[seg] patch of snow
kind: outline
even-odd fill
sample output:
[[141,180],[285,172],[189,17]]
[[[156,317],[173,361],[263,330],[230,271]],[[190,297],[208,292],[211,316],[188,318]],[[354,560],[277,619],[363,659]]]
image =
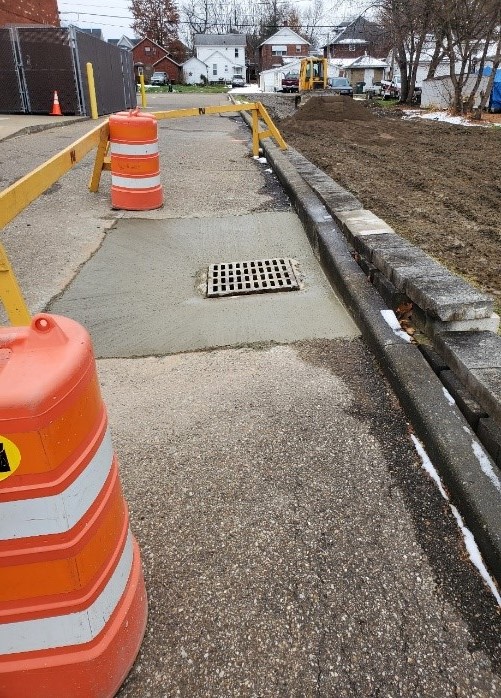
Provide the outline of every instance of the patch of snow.
[[267,168],[265,171],[265,172],[270,173],[274,172],[273,171],[271,168]]
[[257,85],[246,85],[243,87],[230,88],[228,91],[228,94],[238,94],[259,93],[263,91]]
[[450,508],[463,535],[465,545],[471,561],[475,566],[491,591],[497,602],[501,607],[501,597],[484,563],[479,549],[472,533],[464,524],[461,516],[455,506],[450,503]]
[[472,441],[472,449],[476,457],[480,464],[482,470],[493,483],[497,490],[501,492],[501,483],[494,470],[491,463],[489,458],[484,450],[480,444],[476,441]]
[[501,606],[501,597],[497,588],[484,563],[479,549],[472,533],[465,525],[459,512],[455,506],[450,503],[449,498],[443,486],[439,475],[424,448],[417,438],[411,433],[411,438],[418,454],[422,462],[422,466],[437,485],[441,494],[448,503],[452,513],[463,536],[465,546],[471,561],[477,569],[489,588],[496,600],[499,606]]
[[257,156],[253,156],[258,162],[263,164],[267,164],[267,159],[264,157]]
[[380,311],[383,318],[386,322],[391,328],[395,334],[403,339],[408,342],[411,342],[411,337],[405,332],[401,328],[397,318],[393,310],[388,309]]
[[439,122],[472,127],[489,127],[491,124],[481,123],[475,123],[462,116],[454,116],[445,111],[431,111],[433,112],[426,111],[424,112],[420,110],[406,110],[403,119],[412,119],[419,118]]
[[450,405],[455,405],[456,403],[454,398],[453,397],[445,387],[446,386],[442,386],[442,390],[447,400]]
[[416,450],[421,459],[423,467],[436,484],[441,494],[446,501],[449,501],[448,496],[442,484],[440,477],[438,473],[421,443],[412,433],[410,438],[413,442]]

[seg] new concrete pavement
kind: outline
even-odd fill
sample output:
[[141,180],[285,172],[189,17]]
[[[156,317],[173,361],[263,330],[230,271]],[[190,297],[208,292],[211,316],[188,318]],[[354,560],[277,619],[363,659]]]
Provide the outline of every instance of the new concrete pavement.
[[[119,696],[138,698],[172,696],[396,696],[497,696],[501,694],[500,618],[496,601],[469,560],[455,518],[422,466],[409,435],[412,429],[353,321],[327,282],[297,218],[268,166],[250,158],[250,133],[238,117],[204,116],[159,124],[166,206],[143,215],[109,210],[109,175],[104,174],[100,194],[91,196],[85,188],[93,160],[89,157],[5,229],[1,236],[33,311],[47,306],[86,322],[100,357],[98,367],[134,532],[141,547],[149,599],[149,623],[141,653]],[[226,299],[205,299],[202,286],[207,265],[215,262],[278,256],[295,257],[302,273],[302,289],[294,292]],[[90,125],[78,124],[39,134],[22,135],[0,143],[3,177],[9,182],[78,137]],[[223,97],[184,97],[175,93],[149,97],[156,109],[223,103]]]

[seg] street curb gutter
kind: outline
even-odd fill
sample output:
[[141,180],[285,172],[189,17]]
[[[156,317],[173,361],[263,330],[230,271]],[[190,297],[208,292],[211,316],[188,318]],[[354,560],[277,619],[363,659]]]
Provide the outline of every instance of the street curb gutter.
[[[459,508],[497,582],[501,585],[501,487],[496,475],[496,468],[462,415],[416,345],[403,341],[387,324],[381,313],[387,306],[353,258],[345,238],[324,205],[298,172],[287,153],[281,151],[268,139],[262,143],[265,155],[293,204],[304,226],[313,249],[329,279],[358,324],[364,339],[375,355],[412,423],[414,429],[449,490],[452,500]],[[242,113],[244,120],[249,124],[246,113]]]

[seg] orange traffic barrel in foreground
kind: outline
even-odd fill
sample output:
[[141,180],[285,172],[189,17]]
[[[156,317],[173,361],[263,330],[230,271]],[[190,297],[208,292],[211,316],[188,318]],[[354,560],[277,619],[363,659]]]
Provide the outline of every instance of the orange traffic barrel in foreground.
[[108,698],[115,694],[133,664],[145,632],[147,604],[138,546],[129,529],[128,510],[121,491],[116,460],[109,435],[106,412],[100,393],[89,334],[77,323],[66,318],[43,314],[34,317],[30,327],[0,328],[0,696],[11,698]]
[[163,189],[160,183],[160,172],[158,146],[158,131],[157,120],[152,115],[140,113],[138,108],[129,112],[120,112],[109,117],[111,156],[112,188],[111,193],[113,208],[128,210],[150,210],[163,206]]

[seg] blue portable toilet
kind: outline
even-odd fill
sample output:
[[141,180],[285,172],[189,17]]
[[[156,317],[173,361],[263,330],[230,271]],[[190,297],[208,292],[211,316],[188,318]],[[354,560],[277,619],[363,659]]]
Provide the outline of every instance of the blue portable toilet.
[[[501,113],[501,69],[498,69],[496,72],[489,101],[489,110],[494,113]],[[492,68],[490,66],[484,68],[483,72],[483,76],[490,76],[492,72]]]

